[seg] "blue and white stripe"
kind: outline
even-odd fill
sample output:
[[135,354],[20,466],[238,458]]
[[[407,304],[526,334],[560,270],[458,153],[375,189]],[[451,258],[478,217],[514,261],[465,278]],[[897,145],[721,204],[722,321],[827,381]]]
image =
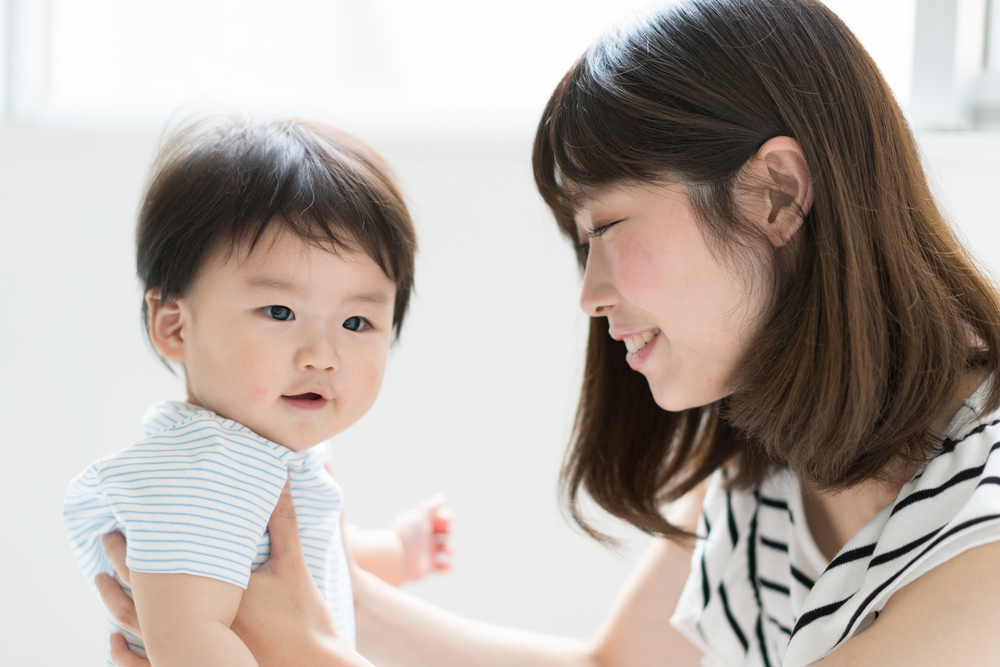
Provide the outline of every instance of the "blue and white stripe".
[[[144,440],[96,462],[70,483],[63,510],[67,534],[83,574],[95,592],[93,577],[99,572],[115,573],[103,552],[102,535],[115,529],[125,534],[128,541],[127,566],[137,572],[194,574],[221,580],[246,588],[250,572],[267,560],[271,546],[265,526],[288,475],[298,518],[301,541],[311,573],[326,598],[340,633],[354,643],[353,595],[340,530],[343,491],[323,467],[325,450],[322,445],[297,453],[258,436],[243,425],[187,403],[161,401],[143,416]],[[145,655],[139,638],[127,637],[138,654]],[[112,621],[112,632],[122,631]]]

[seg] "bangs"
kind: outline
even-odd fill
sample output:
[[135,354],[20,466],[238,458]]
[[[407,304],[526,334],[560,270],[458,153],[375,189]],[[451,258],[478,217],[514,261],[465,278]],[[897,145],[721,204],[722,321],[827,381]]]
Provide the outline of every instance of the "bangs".
[[[679,27],[696,20],[697,8],[672,7],[661,16],[642,14],[600,38],[569,70],[548,100],[536,133],[533,156],[534,177],[541,196],[553,212],[563,233],[575,242],[576,234],[573,218],[581,203],[597,190],[629,183],[684,183],[693,190],[712,190],[712,198],[720,202],[731,188],[740,169],[768,138],[782,134],[780,124],[766,123],[748,129],[737,121],[740,111],[725,92],[707,90],[705,71],[691,72],[688,53],[703,46],[701,36],[687,34]],[[745,53],[715,43],[712,59],[721,69],[744,68]]]
[[[392,281],[399,279],[402,268],[394,257],[399,234],[388,206],[395,202],[379,166],[363,155],[361,142],[330,127],[298,121],[268,124],[232,123],[228,119],[199,122],[177,133],[161,154],[156,185],[182,195],[198,211],[189,211],[192,220],[210,211],[212,230],[209,246],[230,252],[240,249],[251,252],[269,229],[276,226],[311,244],[335,251],[362,252],[372,258]],[[186,183],[184,188],[174,188],[175,183],[164,183],[182,178]],[[185,216],[181,201],[175,214]]]
[[563,233],[576,245],[577,237],[574,216],[584,201],[593,198],[595,191],[628,181],[652,180],[654,175],[647,169],[623,160],[618,138],[599,120],[613,113],[606,101],[585,54],[567,73],[550,98],[538,127],[534,145],[533,162],[536,185],[542,197],[553,213]]

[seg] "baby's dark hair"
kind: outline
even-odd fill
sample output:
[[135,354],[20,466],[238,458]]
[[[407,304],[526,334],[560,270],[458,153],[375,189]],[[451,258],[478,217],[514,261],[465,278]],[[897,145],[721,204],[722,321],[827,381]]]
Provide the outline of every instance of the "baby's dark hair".
[[[257,122],[229,117],[214,117],[188,125],[166,140],[154,166],[137,225],[137,272],[145,291],[159,288],[161,301],[182,297],[192,286],[198,273],[214,252],[252,251],[268,229],[277,228],[330,251],[362,252],[371,257],[397,286],[392,325],[398,339],[412,290],[416,236],[409,213],[385,162],[373,149],[349,134],[325,124],[298,120]],[[148,308],[143,301],[143,323],[149,335]]]

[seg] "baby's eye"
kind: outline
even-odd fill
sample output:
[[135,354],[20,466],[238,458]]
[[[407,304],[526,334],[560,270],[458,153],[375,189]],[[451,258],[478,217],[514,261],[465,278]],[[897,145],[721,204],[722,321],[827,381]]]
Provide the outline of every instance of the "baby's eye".
[[371,325],[364,317],[354,316],[347,319],[343,324],[343,328],[353,331],[359,331],[371,327]]
[[280,321],[290,321],[295,319],[294,314],[290,308],[278,305],[273,305],[262,308],[262,312],[273,319]]

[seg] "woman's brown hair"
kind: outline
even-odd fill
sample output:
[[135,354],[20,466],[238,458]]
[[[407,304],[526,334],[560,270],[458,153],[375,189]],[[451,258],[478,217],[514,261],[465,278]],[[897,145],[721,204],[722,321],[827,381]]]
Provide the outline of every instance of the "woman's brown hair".
[[[658,408],[643,377],[626,366],[624,346],[609,337],[606,318],[593,318],[575,430],[561,479],[573,518],[594,537],[603,538],[582,516],[577,500],[584,490],[605,510],[647,532],[674,538],[686,534],[661,516],[660,506],[687,493],[719,467],[728,466],[733,486],[752,488],[775,466],[786,466],[817,487],[835,489],[882,477],[892,463],[924,460],[938,445],[931,426],[953,399],[970,366],[992,373],[1000,366],[1000,306],[992,286],[978,271],[945,222],[929,191],[913,136],[884,79],[850,30],[828,8],[813,0],[696,0],[633,19],[601,37],[568,72],[550,99],[538,127],[533,156],[536,184],[565,235],[576,245],[575,212],[587,190],[623,183],[672,181],[683,183],[707,233],[723,252],[759,248],[748,235],[735,202],[743,166],[770,137],[790,136],[799,142],[814,182],[815,201],[805,216],[793,262],[778,262],[772,255],[772,302],[735,375],[736,392],[716,403],[676,413]],[[991,409],[1000,404],[1000,386],[992,380],[986,402]]]

